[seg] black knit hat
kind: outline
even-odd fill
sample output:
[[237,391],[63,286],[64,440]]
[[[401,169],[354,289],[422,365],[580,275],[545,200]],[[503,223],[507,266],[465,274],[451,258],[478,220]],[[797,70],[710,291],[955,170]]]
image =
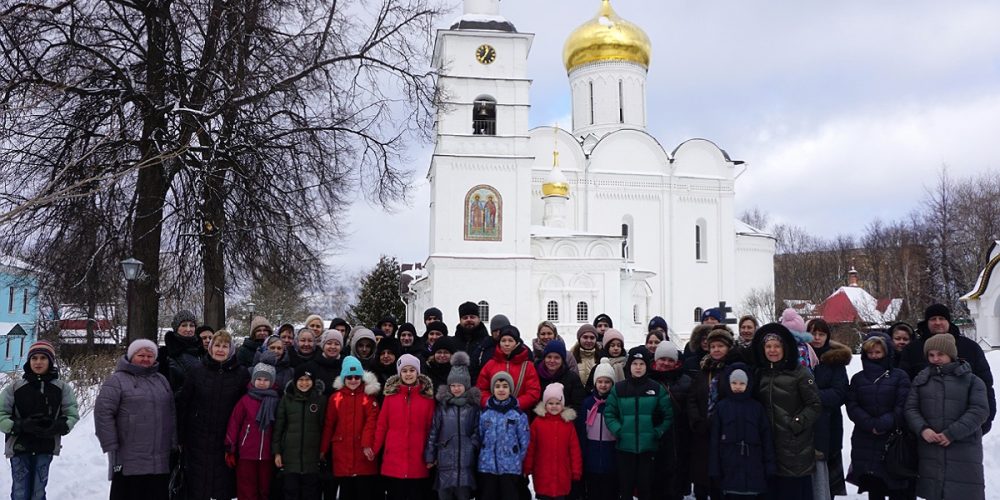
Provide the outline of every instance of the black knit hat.
[[653,354],[643,345],[634,347],[628,351],[628,355],[627,357],[629,366],[634,360],[642,360],[646,364],[647,368],[651,366]]
[[519,344],[522,342],[521,335],[517,327],[511,325],[507,325],[501,329],[497,341],[498,342],[504,337],[509,336],[514,338]]
[[423,318],[425,322],[431,317],[435,318],[440,321],[443,317],[441,310],[435,307],[432,307],[425,310],[423,314]]
[[461,350],[459,345],[458,340],[453,337],[446,336],[438,339],[431,348],[432,353],[441,350],[445,350],[452,354]]
[[952,321],[950,309],[946,306],[942,304],[938,303],[930,306],[925,309],[924,320],[926,321],[933,317],[938,316],[944,317],[950,324]]
[[479,316],[480,312],[479,306],[475,303],[471,302],[465,302],[460,305],[458,310],[460,318],[467,316]]
[[437,331],[446,336],[449,334],[448,328],[446,324],[441,321],[434,321],[427,324],[426,327],[425,336],[431,331]]
[[614,325],[610,316],[604,313],[597,315],[592,323],[595,328],[601,322],[607,323],[609,328],[613,328]]
[[397,332],[397,336],[401,335],[404,332],[411,332],[416,338],[416,329],[412,323],[406,322],[399,326],[399,328]]
[[383,352],[387,350],[392,352],[397,358],[401,356],[402,352],[402,346],[399,340],[394,337],[383,337],[378,343],[375,352],[378,357]]

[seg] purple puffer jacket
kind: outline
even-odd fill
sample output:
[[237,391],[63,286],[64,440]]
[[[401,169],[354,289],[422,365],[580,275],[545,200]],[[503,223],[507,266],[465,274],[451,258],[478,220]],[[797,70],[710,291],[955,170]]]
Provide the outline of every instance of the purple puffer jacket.
[[121,466],[121,472],[127,476],[169,473],[169,460],[171,449],[176,446],[174,398],[167,379],[159,373],[157,364],[147,368],[132,364],[123,356],[118,362],[115,372],[102,385],[94,408],[96,434],[103,450],[109,457],[109,480],[117,466]]

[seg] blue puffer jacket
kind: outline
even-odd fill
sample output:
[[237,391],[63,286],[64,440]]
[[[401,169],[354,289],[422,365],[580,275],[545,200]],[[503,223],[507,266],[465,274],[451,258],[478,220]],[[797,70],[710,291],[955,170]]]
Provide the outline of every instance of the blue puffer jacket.
[[[592,423],[588,428],[587,421],[588,416],[595,405],[597,392],[595,390],[583,400],[582,411],[577,414],[576,423],[577,434],[580,441],[585,474],[614,474],[616,470],[616,439],[605,424],[603,414],[605,402],[600,403],[595,411],[598,413],[593,418]],[[605,394],[605,399],[609,394]]]
[[499,403],[491,397],[480,416],[479,429],[482,446],[479,456],[478,472],[497,475],[508,474],[521,475],[524,460],[530,440],[530,434],[527,416],[519,410],[516,399],[510,398],[503,403]]

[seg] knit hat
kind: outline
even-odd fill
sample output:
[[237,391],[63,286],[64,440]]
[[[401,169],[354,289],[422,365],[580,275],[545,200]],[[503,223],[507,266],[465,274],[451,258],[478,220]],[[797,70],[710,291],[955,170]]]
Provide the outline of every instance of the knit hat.
[[275,333],[280,336],[280,334],[287,330],[293,333],[293,337],[294,336],[295,328],[291,323],[285,323],[281,325],[280,325],[276,332]]
[[461,304],[458,309],[460,318],[467,316],[479,316],[479,306],[475,303],[467,301]]
[[296,332],[294,337],[296,341],[298,340],[300,336],[306,333],[307,333],[315,337],[314,331],[309,328],[305,327],[304,327],[302,328],[301,328]]
[[282,343],[281,337],[275,334],[266,338],[263,343],[263,349],[265,350],[271,345],[275,343]]
[[946,319],[950,322],[952,321],[950,309],[946,306],[942,304],[938,303],[927,307],[924,313],[924,320],[926,321],[933,317],[938,316],[944,317]]
[[435,352],[441,350],[446,350],[449,354],[453,354],[460,351],[460,347],[458,343],[458,340],[453,337],[447,337],[447,336],[439,339],[433,344],[432,349]]
[[592,333],[596,337],[598,334],[597,328],[592,325],[588,324],[582,324],[578,329],[576,335],[578,341],[580,340],[583,334],[588,333]]
[[730,374],[729,378],[730,382],[743,382],[744,384],[748,383],[749,379],[748,374],[742,369],[734,369]]
[[409,354],[405,354],[400,356],[396,362],[397,372],[401,372],[402,368],[407,367],[413,367],[419,375],[421,371],[421,363],[418,357]]
[[324,323],[323,319],[320,315],[314,314],[312,314],[307,317],[305,321],[305,325],[309,325],[311,321],[317,320],[321,322],[319,323]]
[[[40,340],[35,342],[30,346],[27,355],[28,360],[35,354],[44,354],[48,359],[50,369],[54,367],[56,354],[54,346],[49,342],[44,340]],[[154,354],[157,352],[154,348]]]
[[806,326],[802,317],[792,308],[786,308],[782,313],[779,322],[789,330],[793,332],[806,332]]
[[127,349],[126,356],[127,360],[131,361],[133,357],[139,350],[148,349],[152,351],[154,357],[158,357],[158,346],[150,340],[146,339],[137,339],[130,343]]
[[175,332],[177,331],[182,323],[188,321],[197,324],[197,321],[195,316],[191,311],[184,309],[177,311],[177,312],[172,319],[171,324],[172,327]]
[[502,380],[506,381],[511,392],[513,397],[517,395],[513,393],[515,387],[512,376],[505,371],[499,371],[492,376],[490,384],[490,390],[491,396],[493,393],[493,389],[495,386],[497,381]]
[[657,328],[662,328],[664,332],[668,331],[668,326],[666,321],[662,317],[658,316],[654,316],[650,321],[648,325],[647,331],[651,331]]
[[412,323],[406,322],[399,326],[397,332],[397,336],[402,334],[404,332],[410,332],[415,338],[417,335],[415,327]]
[[601,378],[609,378],[614,383],[618,383],[617,375],[613,367],[608,359],[604,358],[593,370],[593,380],[596,381]]
[[652,359],[652,355],[647,348],[643,345],[634,347],[628,351],[628,363],[630,366],[632,362],[636,360],[641,360],[645,363],[648,368],[651,363]]
[[217,343],[224,342],[229,343],[229,347],[226,358],[227,359],[231,358],[235,352],[235,346],[232,337],[227,330],[218,330],[213,336],[209,344],[209,352]]
[[547,403],[551,399],[555,399],[564,404],[564,387],[562,383],[555,382],[548,385],[543,392],[542,402]]
[[364,376],[364,371],[362,365],[359,359],[353,356],[348,356],[344,358],[341,368],[340,377],[355,376]]
[[393,332],[395,332],[397,328],[398,323],[396,318],[391,314],[386,314],[381,318],[376,326],[380,329],[383,324],[387,323],[391,324],[393,328]]
[[423,316],[424,321],[427,321],[429,318],[434,317],[439,321],[443,319],[443,315],[440,309],[435,307],[431,307],[424,311]]
[[592,325],[596,327],[600,322],[606,322],[609,328],[613,328],[613,323],[611,318],[608,314],[600,313],[594,320]]
[[608,328],[604,333],[603,340],[603,344],[606,348],[612,340],[618,340],[622,343],[622,347],[624,350],[624,338],[623,334],[619,331],[612,328]]
[[398,359],[403,351],[401,343],[399,340],[393,337],[383,337],[378,343],[375,351],[377,356],[381,356],[382,352],[387,351],[391,351]]
[[654,360],[665,359],[670,359],[674,361],[679,361],[679,350],[675,343],[669,340],[659,342],[655,351]]
[[509,320],[505,315],[501,314],[497,314],[491,319],[489,323],[491,331],[497,331],[502,329],[502,328],[511,324]]
[[308,377],[315,382],[316,376],[313,370],[313,365],[310,363],[304,363],[296,367],[294,371],[293,381],[296,381],[300,378],[304,376]]
[[924,343],[924,356],[926,357],[931,350],[936,350],[948,355],[952,361],[956,361],[958,358],[957,348],[956,344],[955,337],[949,333],[931,335]]
[[253,368],[251,376],[251,382],[259,378],[266,378],[273,383],[276,377],[276,372],[274,367],[268,364],[264,363],[257,363]]
[[347,331],[350,331],[350,326],[348,322],[342,318],[337,317],[330,321],[330,329],[336,329],[337,326],[344,326]]
[[249,333],[251,337],[255,331],[260,327],[266,327],[269,335],[273,333],[273,328],[269,322],[264,317],[260,316],[255,316],[251,322]]
[[710,308],[705,310],[704,310],[701,316],[701,322],[703,322],[709,318],[713,318],[717,320],[720,324],[723,320],[721,310],[717,308]]
[[208,332],[212,333],[214,335],[215,330],[210,326],[208,325],[202,325],[197,327],[195,331],[195,336],[199,338],[201,334],[207,331]]
[[567,357],[567,352],[565,344],[563,340],[557,337],[547,343],[543,349],[542,360],[550,353],[555,353],[560,356],[564,363]]
[[500,330],[500,333],[498,338],[498,342],[504,337],[509,336],[514,338],[519,345],[522,342],[520,333],[516,326],[508,325]]
[[441,333],[442,335],[446,336],[449,334],[447,325],[441,321],[434,321],[426,325],[425,336],[431,331],[436,331]]
[[710,346],[712,342],[723,342],[727,347],[732,348],[734,343],[733,335],[729,332],[727,328],[717,326],[708,334],[707,341]]
[[343,336],[338,330],[330,329],[324,332],[320,339],[319,346],[324,346],[327,342],[331,341],[335,341],[343,347]]
[[468,367],[470,360],[469,355],[460,351],[453,354],[451,358],[451,369],[446,380],[448,384],[461,384],[468,389],[471,384],[471,378]]

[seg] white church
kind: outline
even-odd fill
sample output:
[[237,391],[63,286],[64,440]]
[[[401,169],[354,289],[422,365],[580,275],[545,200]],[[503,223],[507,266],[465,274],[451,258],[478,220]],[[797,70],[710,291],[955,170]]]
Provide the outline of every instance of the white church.
[[664,316],[672,331],[687,336],[701,310],[726,301],[738,315],[741,303],[752,290],[774,287],[775,238],[737,220],[734,207],[735,184],[747,166],[706,139],[690,139],[669,150],[647,131],[646,91],[652,44],[641,28],[617,15],[608,0],[593,0],[598,13],[568,36],[563,55],[571,95],[573,124],[569,130],[547,126],[528,129],[531,80],[526,68],[534,35],[520,32],[500,12],[499,0],[464,0],[464,15],[449,28],[437,32],[433,58],[443,96],[438,115],[436,144],[427,176],[431,187],[429,255],[423,268],[413,272],[405,295],[408,321],[418,324],[426,307],[440,307],[448,324],[457,323],[457,305],[468,300],[479,303],[483,319],[504,313],[530,339],[539,321],[552,320],[570,342],[577,328],[601,313],[609,314],[630,345],[643,341],[650,317]]

